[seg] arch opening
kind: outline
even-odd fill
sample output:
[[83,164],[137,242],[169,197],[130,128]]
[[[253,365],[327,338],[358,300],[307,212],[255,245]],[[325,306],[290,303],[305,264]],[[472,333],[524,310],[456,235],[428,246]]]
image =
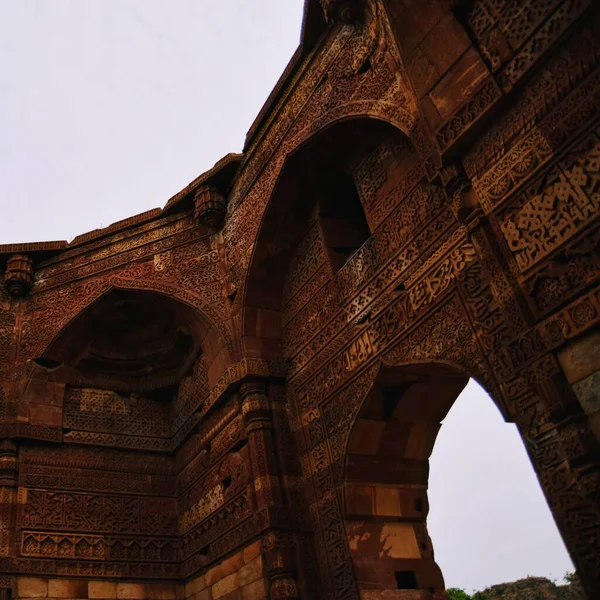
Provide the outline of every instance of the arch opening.
[[[360,590],[387,590],[398,595],[404,590],[420,590],[421,598],[445,598],[445,580],[434,554],[434,549],[428,528],[430,468],[430,460],[442,423],[469,382],[469,376],[456,368],[434,364],[395,368],[382,368],[351,429],[346,450],[343,495],[345,524],[356,579]],[[532,476],[536,477],[523,447],[522,460],[527,462]],[[546,504],[545,525],[553,520]],[[541,489],[537,505],[544,510]],[[560,539],[554,526],[555,542]],[[488,581],[487,585],[503,582]]]
[[447,588],[463,588],[469,592],[482,590],[490,586],[521,580],[531,576],[561,582],[565,573],[575,570],[516,425],[505,420],[487,392],[475,379],[471,379],[454,404],[443,422],[430,458],[428,530],[434,542],[437,562],[444,573]]
[[350,433],[346,453],[344,489],[344,507],[346,527],[356,579],[360,589],[401,590],[423,590],[428,593],[442,593],[445,588],[442,573],[434,559],[433,547],[427,531],[429,460],[441,422],[468,381],[467,375],[451,367],[436,364],[435,368],[421,366],[399,369],[383,368],[363,404]]
[[318,207],[318,220],[332,271],[335,275],[346,263],[349,259],[370,237],[371,233],[359,195],[354,182],[350,174],[341,170],[331,170],[322,177],[317,189]]

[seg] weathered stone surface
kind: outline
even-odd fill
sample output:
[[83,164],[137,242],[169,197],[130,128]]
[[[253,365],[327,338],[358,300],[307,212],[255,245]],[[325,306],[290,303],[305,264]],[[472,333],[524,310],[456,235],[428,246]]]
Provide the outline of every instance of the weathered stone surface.
[[205,576],[206,584],[208,586],[214,586],[215,583],[224,578],[239,571],[244,566],[244,557],[242,552],[239,552],[208,571]]
[[482,84],[488,72],[481,58],[475,50],[468,50],[461,58],[440,81],[431,92],[430,96],[439,113],[443,119],[450,117]]
[[245,586],[263,577],[263,561],[260,555],[253,560],[242,567],[238,573],[238,585],[241,587]]
[[91,599],[95,598],[96,599],[112,600],[117,598],[117,582],[99,581],[92,580],[88,582],[88,597]]
[[190,581],[185,584],[185,597],[188,598],[207,587],[206,575],[202,575],[194,578]]
[[243,555],[244,563],[248,563],[254,560],[261,553],[260,542],[255,542],[244,548]]
[[17,592],[19,598],[45,598],[48,594],[48,580],[46,579],[30,577],[19,577],[17,581]]
[[77,598],[79,599],[88,597],[88,582],[84,580],[49,579],[48,584],[48,596],[51,598]]
[[579,400],[585,412],[590,415],[597,411],[600,411],[600,370],[599,370],[573,384],[573,389]]
[[264,580],[260,579],[241,588],[243,600],[265,600],[267,596]]
[[558,526],[591,598],[600,598],[599,537],[589,534],[590,515],[599,513],[600,483],[596,475],[600,421],[597,374],[600,370],[600,257],[598,249],[600,154],[600,4],[522,1],[519,25],[512,28],[514,3],[484,0],[456,3],[434,0],[308,0],[301,47],[248,134],[243,154],[229,154],[159,208],[64,242],[0,245],[0,390],[0,553],[21,598],[200,600],[264,598],[276,574],[273,594],[290,598],[443,598],[443,581],[427,531],[429,460],[441,422],[471,376],[484,385],[506,419],[517,424]]
[[145,600],[146,596],[146,589],[145,585],[141,584],[133,583],[125,583],[119,582],[117,585],[117,598],[125,600]]
[[557,354],[562,367],[570,383],[575,383],[599,370],[600,370],[600,332],[594,332],[589,335],[568,344],[566,348],[562,350]]
[[212,595],[214,600],[217,600],[234,591],[239,588],[238,577],[238,573],[234,573],[221,579],[215,583],[212,587]]
[[149,600],[175,600],[177,595],[176,594],[176,588],[175,584],[157,583],[146,584],[146,598]]

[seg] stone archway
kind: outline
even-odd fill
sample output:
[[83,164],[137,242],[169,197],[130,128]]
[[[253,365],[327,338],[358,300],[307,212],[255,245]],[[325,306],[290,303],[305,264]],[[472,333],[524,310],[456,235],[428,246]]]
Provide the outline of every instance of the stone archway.
[[441,423],[468,381],[468,375],[456,367],[434,363],[394,368],[381,368],[361,407],[350,432],[345,458],[343,492],[343,512],[357,585],[362,594],[365,590],[375,599],[392,593],[394,598],[444,598],[444,579],[434,557],[433,547],[427,531],[429,461]]

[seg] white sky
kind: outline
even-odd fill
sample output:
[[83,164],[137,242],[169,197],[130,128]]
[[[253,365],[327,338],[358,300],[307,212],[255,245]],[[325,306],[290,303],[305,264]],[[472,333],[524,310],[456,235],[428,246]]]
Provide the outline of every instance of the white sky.
[[[0,0],[0,243],[65,239],[158,206],[227,153],[241,150],[246,132],[298,44],[303,0],[169,0]],[[431,462],[429,529],[447,585],[472,590],[532,574],[560,579],[572,567],[514,425],[505,425],[492,402],[475,382],[471,382],[444,422]]]

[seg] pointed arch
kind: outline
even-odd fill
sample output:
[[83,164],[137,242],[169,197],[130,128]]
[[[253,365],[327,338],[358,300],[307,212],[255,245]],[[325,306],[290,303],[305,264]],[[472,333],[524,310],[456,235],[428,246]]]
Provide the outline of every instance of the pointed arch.
[[[395,113],[402,112],[402,119],[386,113],[384,102],[378,108],[369,103],[358,102],[335,108],[321,116],[286,142],[285,149],[290,148],[277,177],[276,183],[267,203],[253,249],[243,291],[241,324],[244,350],[247,356],[266,356],[275,359],[283,358],[282,304],[286,277],[290,278],[289,268],[311,225],[317,225],[319,242],[324,244],[330,260],[329,278],[333,277],[347,259],[365,244],[377,226],[377,220],[369,211],[358,185],[356,166],[386,140],[394,139],[398,147],[403,146],[416,158],[416,153],[409,137],[414,128],[414,121],[399,108],[395,107]],[[342,210],[335,214],[337,227],[325,222],[327,210],[323,209],[337,193],[339,197],[337,204]],[[347,235],[349,224],[356,225],[351,235]]]

